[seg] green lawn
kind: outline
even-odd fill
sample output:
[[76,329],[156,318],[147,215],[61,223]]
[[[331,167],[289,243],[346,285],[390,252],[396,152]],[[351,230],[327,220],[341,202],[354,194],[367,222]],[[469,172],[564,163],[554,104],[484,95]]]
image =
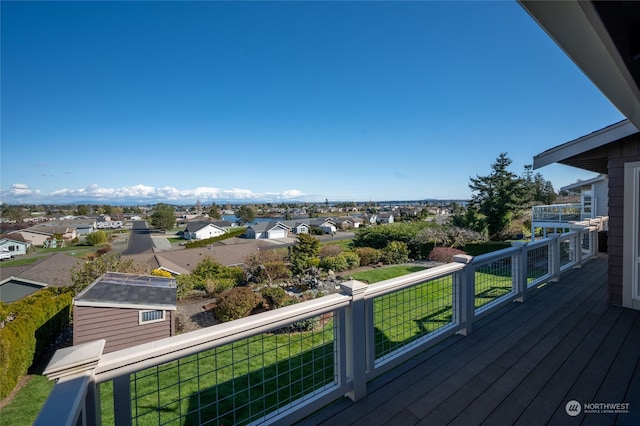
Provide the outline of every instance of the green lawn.
[[371,284],[377,282],[420,271],[425,269],[424,267],[418,266],[397,265],[399,266],[392,266],[381,268],[371,269],[371,270],[356,272],[349,275],[354,279]]
[[[132,414],[135,424],[143,425],[170,424],[200,424],[211,421],[215,424],[246,424],[261,417],[276,408],[284,406],[309,393],[334,382],[333,321],[329,321],[323,328],[311,332],[293,333],[263,334],[166,364],[139,372],[131,377]],[[113,424],[113,391],[110,383],[101,386],[103,424]]]
[[11,403],[0,411],[0,424],[5,425],[31,425],[35,420],[44,402],[54,386],[54,382],[43,376],[34,375],[30,377],[27,383],[19,390]]

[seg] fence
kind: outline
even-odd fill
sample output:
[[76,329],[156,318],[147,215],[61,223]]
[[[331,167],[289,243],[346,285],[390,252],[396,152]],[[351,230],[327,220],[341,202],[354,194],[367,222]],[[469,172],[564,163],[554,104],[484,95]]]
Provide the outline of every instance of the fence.
[[513,301],[524,301],[529,290],[549,281],[557,281],[562,271],[575,267],[597,254],[597,227],[587,227],[582,230],[553,236],[473,258],[465,255],[456,257],[456,262],[370,285],[355,281],[342,283],[342,292],[230,322],[102,355],[103,340],[58,350],[44,374],[57,381],[35,424],[93,425],[106,424],[130,425],[227,424],[290,424],[345,395],[356,401],[366,396],[367,381],[393,368],[418,353],[457,333],[466,335],[472,332],[474,322]]

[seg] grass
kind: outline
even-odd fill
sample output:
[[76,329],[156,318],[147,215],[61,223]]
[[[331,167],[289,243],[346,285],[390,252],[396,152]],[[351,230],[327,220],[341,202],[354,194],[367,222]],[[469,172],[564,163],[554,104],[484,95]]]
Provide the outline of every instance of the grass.
[[420,271],[425,269],[424,267],[416,266],[399,265],[397,266],[393,266],[368,270],[366,271],[355,272],[349,275],[354,279],[371,284],[377,282]]
[[30,377],[24,386],[17,392],[15,397],[9,405],[0,410],[0,423],[4,425],[31,425],[35,420],[44,402],[53,388],[54,382],[43,376],[35,375]]
[[326,246],[335,245],[339,246],[345,251],[347,251],[351,250],[350,244],[352,240],[353,239],[345,239],[343,240],[336,240],[328,242],[321,242],[320,245],[321,247]]
[[[169,423],[200,424],[208,422],[215,424],[246,424],[334,382],[335,378],[334,368],[333,321],[328,321],[323,328],[309,332],[264,334],[249,338],[136,373],[131,378],[132,416],[136,425],[152,425]],[[110,382],[101,386],[103,424],[113,424],[113,389]]]

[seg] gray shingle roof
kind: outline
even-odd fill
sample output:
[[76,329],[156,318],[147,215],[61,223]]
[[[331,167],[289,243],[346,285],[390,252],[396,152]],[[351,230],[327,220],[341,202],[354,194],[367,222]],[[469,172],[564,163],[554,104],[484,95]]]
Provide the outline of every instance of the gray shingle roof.
[[153,308],[176,309],[176,282],[173,278],[109,272],[105,274],[80,293],[74,300],[74,304],[82,306],[111,306],[115,307],[134,306]]
[[32,265],[5,267],[0,268],[0,279],[5,279],[12,276],[46,284],[52,287],[65,287],[71,285],[71,271],[77,265],[84,262],[79,259],[63,253],[55,253]]

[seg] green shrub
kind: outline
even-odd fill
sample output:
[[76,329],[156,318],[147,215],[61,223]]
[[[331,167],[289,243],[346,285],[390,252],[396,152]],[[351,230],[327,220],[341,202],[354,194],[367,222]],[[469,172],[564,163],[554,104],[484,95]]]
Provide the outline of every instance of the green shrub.
[[227,232],[226,234],[211,238],[207,239],[190,241],[186,243],[186,249],[192,248],[205,247],[216,242],[235,237],[239,236],[245,233],[246,229],[245,227],[239,227],[238,229],[234,229]]
[[265,287],[260,292],[262,296],[271,308],[276,309],[280,307],[285,303],[288,298],[286,291],[280,287]]
[[362,247],[357,249],[357,253],[360,258],[360,266],[366,266],[377,263],[381,260],[381,255],[380,251],[371,247]]
[[511,247],[511,242],[491,241],[488,242],[476,243],[471,243],[464,245],[463,249],[466,253],[472,256],[478,256],[484,254]]
[[350,251],[346,251],[342,253],[342,255],[345,259],[347,263],[347,269],[352,269],[358,267],[360,264],[360,257],[357,252]]
[[[300,321],[291,324],[275,331],[273,332],[277,334],[283,333],[304,332],[311,331],[315,329],[319,326],[320,322],[320,318],[316,316]],[[300,302],[295,299],[288,299],[284,304],[284,306],[292,305]]]
[[235,287],[221,293],[214,311],[217,319],[223,322],[231,321],[245,317],[249,315],[252,309],[259,305],[259,297],[248,287]]
[[440,262],[448,263],[453,262],[453,257],[458,254],[465,254],[465,252],[461,250],[450,247],[435,247],[429,255],[429,260]]
[[338,272],[343,271],[348,269],[348,263],[345,257],[341,254],[336,256],[328,256],[320,260],[320,268],[327,270],[332,270]]
[[94,232],[93,232],[86,235],[86,240],[87,244],[94,246],[106,244],[107,242],[107,235],[105,231],[101,230],[98,231]]
[[387,264],[396,264],[405,263],[409,261],[409,251],[407,246],[404,242],[396,241],[391,241],[382,251],[382,261]]
[[4,322],[4,327],[0,329],[0,369],[4,377],[0,381],[0,399],[5,398],[15,386],[19,378],[27,373],[34,360],[38,359],[52,339],[56,338],[65,325],[69,323],[73,293],[67,289],[51,288],[44,288],[25,298],[10,304],[1,304],[0,309],[0,321]]

